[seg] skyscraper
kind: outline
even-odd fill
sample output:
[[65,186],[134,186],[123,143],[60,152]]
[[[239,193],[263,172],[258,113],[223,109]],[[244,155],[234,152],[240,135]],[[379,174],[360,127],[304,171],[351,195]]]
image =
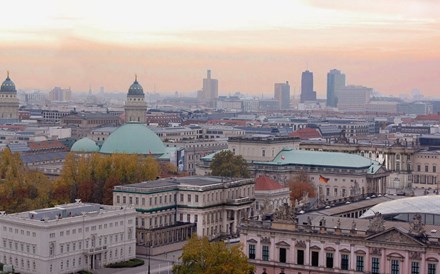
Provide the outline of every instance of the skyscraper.
[[288,81],[285,82],[287,83],[275,83],[274,86],[274,97],[279,103],[280,109],[289,109],[290,107],[290,86]]
[[215,106],[215,101],[218,97],[218,80],[216,79],[212,79],[211,76],[211,70],[207,70],[207,78],[203,79],[203,86],[202,90],[198,93],[198,98],[200,101],[209,103],[211,106]]
[[330,107],[336,107],[338,101],[336,91],[342,88],[345,87],[345,74],[341,73],[341,71],[335,69],[331,69],[327,75],[327,106]]
[[316,92],[314,92],[313,87],[313,73],[307,70],[302,73],[301,82],[301,89],[300,102],[303,103],[306,101],[316,101]]

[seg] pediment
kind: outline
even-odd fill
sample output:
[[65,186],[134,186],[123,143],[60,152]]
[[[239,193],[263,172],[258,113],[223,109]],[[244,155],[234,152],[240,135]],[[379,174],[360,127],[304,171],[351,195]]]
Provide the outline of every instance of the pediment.
[[338,251],[341,253],[350,253],[350,250],[349,250],[345,248],[341,249]]
[[279,241],[281,242],[277,242],[276,245],[279,246],[283,246],[290,247],[290,245],[284,241]]
[[246,241],[249,243],[255,244],[258,243],[257,240],[254,239],[250,239]]
[[425,246],[423,243],[409,235],[403,232],[396,228],[391,228],[389,229],[384,231],[370,236],[366,239],[370,242],[378,242],[393,243],[397,243],[405,245],[421,246]]

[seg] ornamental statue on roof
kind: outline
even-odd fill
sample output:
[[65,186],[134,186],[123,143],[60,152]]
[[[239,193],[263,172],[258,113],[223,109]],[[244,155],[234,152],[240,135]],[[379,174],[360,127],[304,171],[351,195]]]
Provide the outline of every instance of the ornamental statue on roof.
[[384,221],[384,219],[381,213],[379,212],[374,212],[374,217],[371,219],[370,220],[369,225],[367,231],[368,234],[373,234],[381,232],[385,230]]
[[294,223],[296,222],[296,218],[294,208],[290,206],[286,203],[284,203],[284,204],[276,209],[273,216],[273,221],[278,222],[290,223]]
[[410,222],[409,227],[409,233],[417,237],[421,237],[425,236],[425,231],[424,224],[422,220],[422,216],[419,214],[415,214],[412,221]]

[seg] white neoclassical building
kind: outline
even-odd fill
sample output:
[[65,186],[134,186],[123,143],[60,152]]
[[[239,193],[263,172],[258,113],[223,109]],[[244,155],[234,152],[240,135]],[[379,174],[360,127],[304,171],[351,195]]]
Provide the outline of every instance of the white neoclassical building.
[[44,274],[73,273],[83,270],[93,270],[114,262],[125,261],[135,257],[135,218],[136,212],[133,208],[109,206],[89,203],[83,203],[79,202],[47,208],[13,214],[7,214],[3,212],[0,216],[0,263],[12,265],[17,273],[39,273]]
[[187,176],[189,177],[167,178],[134,184],[116,186],[113,191],[113,204],[117,206],[135,206],[137,213],[136,228],[138,248],[139,253],[144,254],[148,252],[152,254],[158,254],[181,248],[187,239],[194,233],[200,236],[206,236],[210,239],[222,237],[238,237],[241,220],[246,219],[255,213],[255,180],[250,178],[246,179],[240,178],[225,178],[213,176]]

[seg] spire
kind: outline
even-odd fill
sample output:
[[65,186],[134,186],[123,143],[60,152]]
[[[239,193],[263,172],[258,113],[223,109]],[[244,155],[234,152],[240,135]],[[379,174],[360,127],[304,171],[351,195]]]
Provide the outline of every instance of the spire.
[[7,79],[9,79],[9,70],[7,70]]
[[135,82],[137,82],[137,74],[135,74]]

